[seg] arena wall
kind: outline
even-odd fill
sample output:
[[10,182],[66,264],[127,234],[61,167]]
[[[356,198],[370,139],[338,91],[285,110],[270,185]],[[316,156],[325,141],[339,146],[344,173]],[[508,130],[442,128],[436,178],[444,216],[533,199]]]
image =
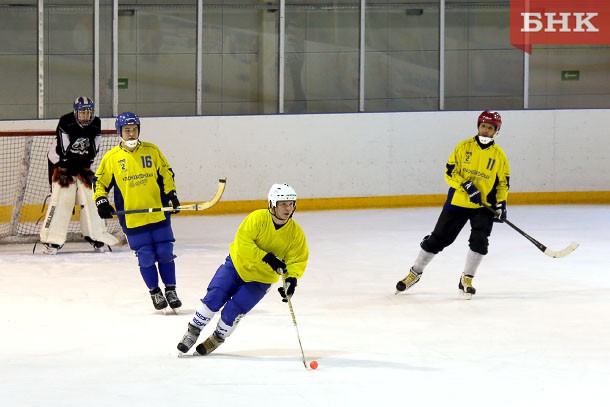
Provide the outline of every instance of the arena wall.
[[[446,161],[457,142],[475,135],[478,111],[456,112],[423,112],[293,115],[170,117],[142,117],[141,139],[158,144],[174,168],[179,196],[184,203],[205,201],[213,196],[218,178],[227,177],[227,188],[222,202],[209,213],[244,212],[260,206],[271,183],[290,183],[299,193],[299,208],[309,210],[436,205],[443,201],[447,188],[443,176]],[[496,142],[505,150],[511,165],[511,185],[510,204],[544,204],[555,203],[610,204],[610,184],[606,175],[610,167],[610,129],[607,125],[610,109],[592,110],[570,110],[500,111],[504,122]],[[1,131],[55,129],[57,120],[0,121]],[[114,119],[103,118],[103,129],[114,129]]]

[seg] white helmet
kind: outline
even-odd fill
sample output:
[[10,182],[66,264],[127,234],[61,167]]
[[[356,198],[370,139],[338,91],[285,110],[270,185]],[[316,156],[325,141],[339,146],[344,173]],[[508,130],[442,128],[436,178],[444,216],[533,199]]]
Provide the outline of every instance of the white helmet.
[[292,187],[287,184],[273,184],[268,194],[269,208],[275,208],[278,201],[295,201],[295,206],[296,204],[297,196],[296,192]]

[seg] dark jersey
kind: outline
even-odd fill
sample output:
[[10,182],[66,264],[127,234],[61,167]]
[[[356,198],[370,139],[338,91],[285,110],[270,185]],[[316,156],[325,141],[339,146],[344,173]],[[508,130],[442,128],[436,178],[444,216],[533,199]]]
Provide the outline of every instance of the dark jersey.
[[80,170],[91,167],[98,151],[101,140],[101,120],[96,116],[90,125],[82,127],[77,122],[73,112],[61,116],[56,131],[56,137],[48,153],[49,165],[49,173],[51,173],[55,167],[60,167],[67,168],[72,175],[77,175]]

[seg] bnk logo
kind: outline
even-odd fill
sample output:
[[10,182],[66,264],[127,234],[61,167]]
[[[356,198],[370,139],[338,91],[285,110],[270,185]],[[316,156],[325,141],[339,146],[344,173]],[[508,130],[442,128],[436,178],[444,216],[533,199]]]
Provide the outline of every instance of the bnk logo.
[[510,41],[512,45],[526,52],[531,54],[533,44],[610,44],[610,0],[511,0],[510,7]]
[[[596,26],[592,24],[591,19],[599,15],[598,13],[556,13],[550,12],[548,13],[521,13],[523,20],[522,32],[538,32],[542,31],[549,32],[583,32],[587,31],[594,32],[600,31]],[[543,15],[546,20],[543,20]],[[573,23],[573,29],[571,25]]]

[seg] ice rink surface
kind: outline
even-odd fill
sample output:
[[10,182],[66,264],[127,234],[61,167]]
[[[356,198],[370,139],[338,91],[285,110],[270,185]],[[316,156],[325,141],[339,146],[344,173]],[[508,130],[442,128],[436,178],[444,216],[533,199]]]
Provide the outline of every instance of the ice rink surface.
[[[432,230],[441,208],[299,212],[294,217],[307,233],[311,260],[292,300],[307,361],[318,360],[318,370],[304,369],[288,306],[281,302],[275,285],[259,305],[241,321],[233,335],[210,357],[178,358],[176,347],[213,273],[227,255],[229,244],[244,215],[189,217],[175,217],[178,293],[184,304],[180,315],[164,315],[154,310],[132,252],[125,248],[102,254],[92,252],[88,244],[69,242],[57,256],[31,255],[31,245],[0,246],[0,321],[0,398],[2,406],[290,406],[558,406],[563,405],[610,406],[610,206],[512,206],[508,213],[512,222],[555,251],[577,240],[581,246],[567,258],[550,259],[507,225],[495,224],[488,256],[483,261],[474,282],[478,292],[470,302],[459,298],[457,287],[466,257],[468,228],[428,266],[420,282],[409,291],[395,296],[395,283],[405,275],[417,255],[421,239]],[[201,340],[211,333],[218,317],[202,332]]]

